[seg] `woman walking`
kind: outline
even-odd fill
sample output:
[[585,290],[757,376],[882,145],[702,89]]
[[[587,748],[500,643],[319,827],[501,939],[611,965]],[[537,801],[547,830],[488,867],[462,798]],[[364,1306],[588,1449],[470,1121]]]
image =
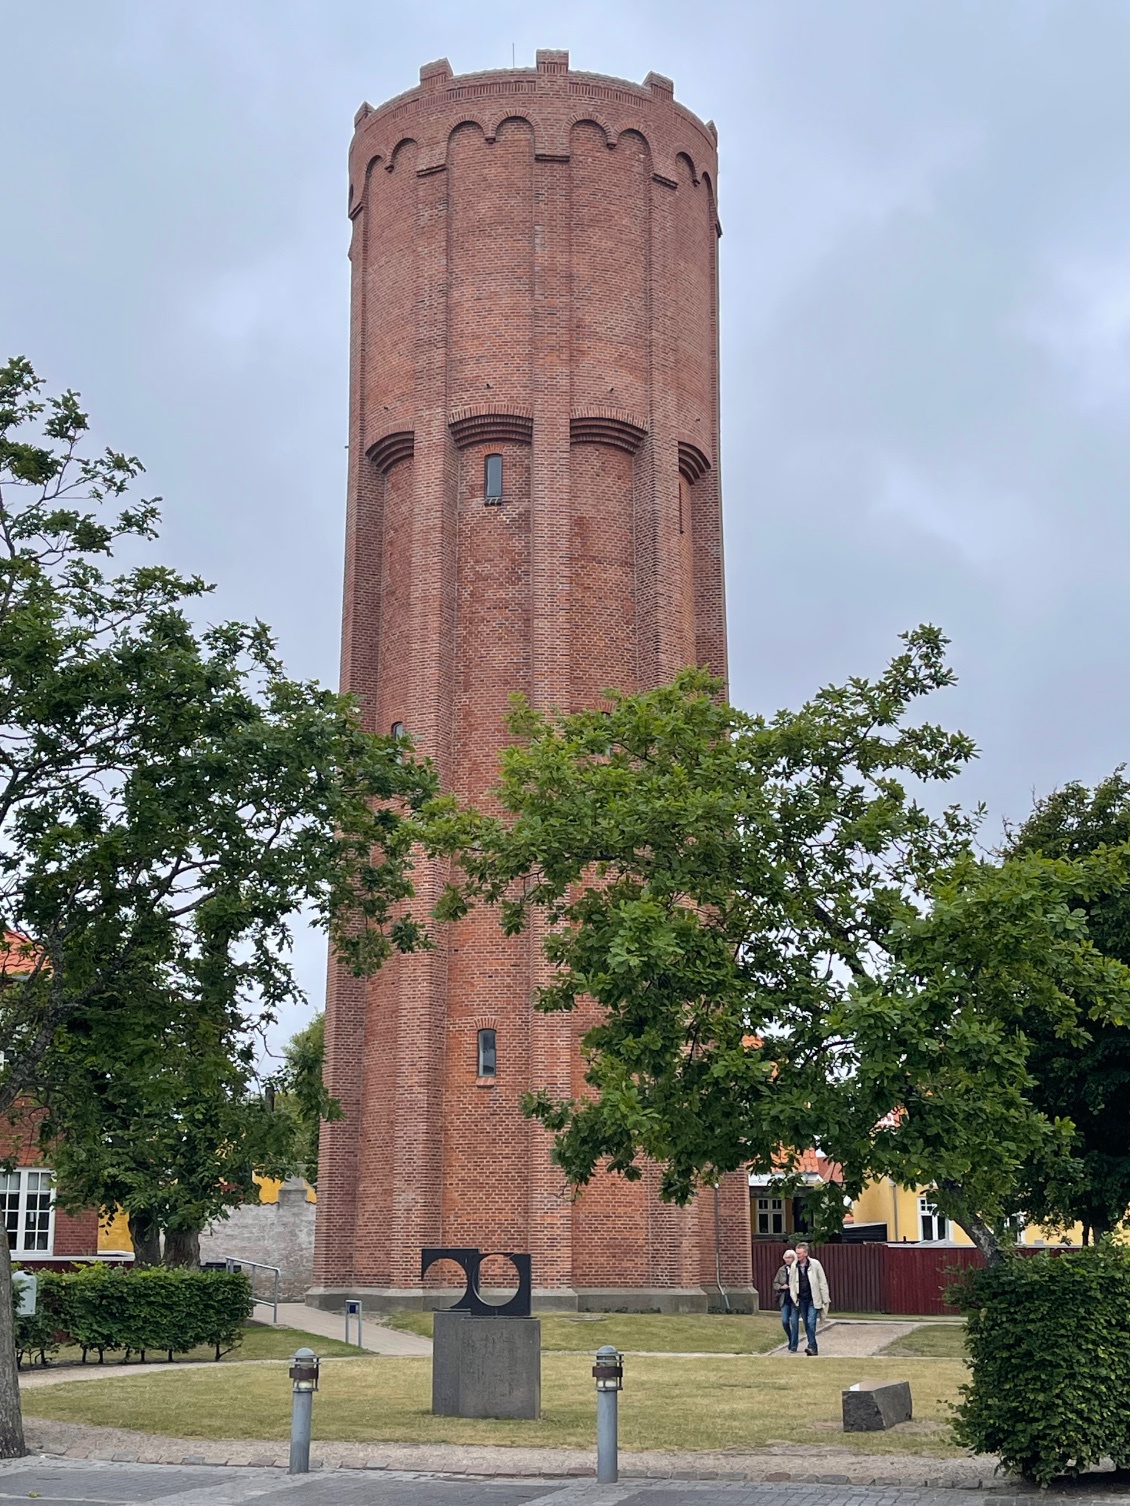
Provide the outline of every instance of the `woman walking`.
[[793,1305],[790,1289],[790,1274],[792,1266],[796,1259],[795,1249],[787,1248],[784,1253],[783,1262],[774,1278],[772,1288],[778,1304],[782,1324],[787,1342],[792,1344],[791,1329]]

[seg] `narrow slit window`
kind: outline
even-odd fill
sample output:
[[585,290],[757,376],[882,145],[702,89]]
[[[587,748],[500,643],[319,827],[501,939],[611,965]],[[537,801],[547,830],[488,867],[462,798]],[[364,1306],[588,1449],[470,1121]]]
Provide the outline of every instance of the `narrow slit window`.
[[503,458],[501,454],[489,454],[485,457],[484,468],[484,500],[488,503],[498,503],[502,501],[503,495]]
[[494,1077],[496,1073],[497,1062],[496,1031],[492,1029],[480,1029],[477,1038],[478,1077]]

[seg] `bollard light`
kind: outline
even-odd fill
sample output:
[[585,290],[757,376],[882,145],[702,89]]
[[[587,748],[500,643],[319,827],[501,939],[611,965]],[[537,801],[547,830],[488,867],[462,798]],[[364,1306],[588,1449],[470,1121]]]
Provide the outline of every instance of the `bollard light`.
[[623,1383],[623,1355],[609,1344],[600,1348],[596,1354],[592,1373],[596,1383],[597,1399],[597,1482],[604,1484],[615,1484],[618,1479],[618,1395]]
[[593,1367],[592,1373],[596,1381],[596,1391],[619,1391],[623,1389],[623,1355],[611,1345],[600,1347],[596,1355],[596,1363]]
[[308,1348],[299,1348],[292,1357],[292,1363],[289,1372],[295,1392],[316,1391],[318,1387],[320,1362],[318,1356]]
[[318,1389],[319,1371],[319,1359],[310,1348],[300,1348],[294,1353],[289,1371],[293,1391],[289,1473],[294,1474],[308,1472],[312,1426],[312,1407],[313,1393]]

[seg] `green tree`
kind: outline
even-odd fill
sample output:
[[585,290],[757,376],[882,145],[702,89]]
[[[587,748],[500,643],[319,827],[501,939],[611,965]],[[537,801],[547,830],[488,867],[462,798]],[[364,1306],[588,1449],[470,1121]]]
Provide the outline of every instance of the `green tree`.
[[[1031,1032],[1029,1067],[1034,1080],[1028,1096],[1047,1117],[1069,1121],[1073,1127],[1070,1162],[1050,1169],[1037,1160],[1028,1167],[1017,1205],[1033,1218],[1054,1225],[1084,1224],[1084,1239],[1096,1241],[1124,1221],[1130,1208],[1130,1117],[1126,1109],[1130,1083],[1130,1030],[1125,1025],[1082,1016],[1071,1033]],[[1009,835],[1005,850],[1010,855],[1035,852],[1050,858],[1077,859],[1130,842],[1130,786],[1121,767],[1091,790],[1078,783],[1070,783],[1037,803],[1027,820]],[[1083,904],[1093,943],[1106,955],[1130,965],[1130,886],[1119,886]]]
[[938,1203],[994,1259],[1002,1248],[1019,1167],[1038,1157],[1053,1165],[1065,1155],[1068,1130],[1040,1113],[1028,1098],[1027,1024],[1070,1029],[1082,1012],[1115,1014],[1130,1007],[1130,973],[1092,948],[1078,901],[1126,879],[1125,848],[1066,863],[1026,855],[999,865],[978,859],[972,844],[978,818],[951,807],[932,815],[914,791],[947,783],[975,754],[970,739],[919,719],[920,700],[952,681],[940,633],[928,626],[913,632],[881,678],[825,688],[800,710],[763,719],[725,705],[717,681],[690,669],[668,686],[634,696],[608,694],[608,708],[548,718],[518,703],[511,721],[517,742],[504,752],[497,819],[437,801],[427,823],[431,849],[456,856],[462,874],[442,898],[440,917],[455,918],[475,901],[496,904],[505,931],[518,932],[540,913],[553,975],[536,1002],[543,1011],[570,1010],[583,995],[603,1006],[603,1020],[585,1036],[587,1097],[563,1102],[535,1093],[527,1106],[556,1136],[556,1155],[572,1183],[585,1184],[599,1164],[635,1179],[642,1155],[661,1165],[663,1195],[680,1201],[739,1165],[770,1173],[783,1148],[817,1144],[842,1167],[848,1194],[878,1175],[909,1185],[936,1183]]
[[317,1184],[321,1121],[340,1118],[340,1106],[328,1093],[323,1084],[323,1070],[325,1051],[325,1013],[319,1013],[308,1026],[294,1035],[284,1050],[285,1065],[279,1079],[275,1102],[277,1109],[290,1116],[295,1129],[295,1157],[297,1168],[313,1187]]
[[228,1208],[259,1198],[254,1173],[288,1176],[300,1158],[298,1127],[291,1117],[275,1111],[268,1095],[257,1088],[252,1039],[237,1011],[229,1010],[218,1020],[197,1004],[173,996],[162,1002],[150,994],[134,1009],[119,1001],[99,1000],[66,1022],[47,1057],[38,1099],[48,1110],[40,1125],[40,1143],[55,1172],[57,1202],[73,1209],[96,1207],[109,1219],[119,1208],[126,1213],[137,1264],[198,1265],[200,1232]]
[[[305,910],[329,931],[338,949],[360,973],[373,970],[393,948],[411,949],[424,938],[403,904],[410,894],[411,811],[433,792],[433,776],[393,741],[366,735],[349,700],[285,676],[266,627],[228,622],[198,630],[190,617],[207,588],[160,565],[141,564],[114,574],[107,567],[119,543],[138,553],[156,534],[157,504],[125,500],[142,467],[124,453],[85,454],[87,419],[72,391],[44,400],[41,382],[24,359],[0,367],[0,925],[13,940],[0,969],[0,1116],[37,1095],[48,1079],[48,1057],[67,1024],[95,1006],[127,1015],[146,1034],[145,1000],[154,1000],[160,1019],[170,996],[199,1006],[205,1018],[263,1018],[299,993],[288,958],[291,918]],[[12,1337],[10,1273],[6,1246],[0,1256],[0,1458],[24,1450]]]

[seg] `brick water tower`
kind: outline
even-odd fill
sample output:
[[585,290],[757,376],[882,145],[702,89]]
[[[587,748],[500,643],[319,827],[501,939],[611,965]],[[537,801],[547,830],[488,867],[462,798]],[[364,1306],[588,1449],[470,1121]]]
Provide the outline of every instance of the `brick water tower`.
[[[357,116],[350,160],[352,243],[351,431],[342,674],[373,731],[406,728],[459,797],[488,805],[513,691],[545,710],[590,707],[610,685],[629,692],[658,684],[693,662],[725,674],[726,648],[719,476],[716,131],[674,100],[671,81],[652,73],[643,85],[570,70],[567,52],[539,51],[535,67],[454,77],[446,60],[422,68],[419,87]],[[573,1201],[551,1161],[547,1133],[521,1115],[520,1095],[534,1087],[565,1097],[583,1088],[578,1040],[594,1016],[538,1015],[530,1001],[544,969],[536,936],[505,939],[490,911],[442,928],[435,951],[392,961],[368,983],[331,964],[327,1019],[327,1082],[345,1117],[323,1128],[314,1301],[331,1307],[356,1294],[375,1307],[421,1304],[420,1248],[437,1244],[530,1252],[540,1306],[690,1310],[751,1303],[748,1190],[740,1173],[683,1211],[662,1204],[650,1169],[638,1184],[603,1177]],[[417,873],[421,909],[436,895],[444,873],[435,867]]]

